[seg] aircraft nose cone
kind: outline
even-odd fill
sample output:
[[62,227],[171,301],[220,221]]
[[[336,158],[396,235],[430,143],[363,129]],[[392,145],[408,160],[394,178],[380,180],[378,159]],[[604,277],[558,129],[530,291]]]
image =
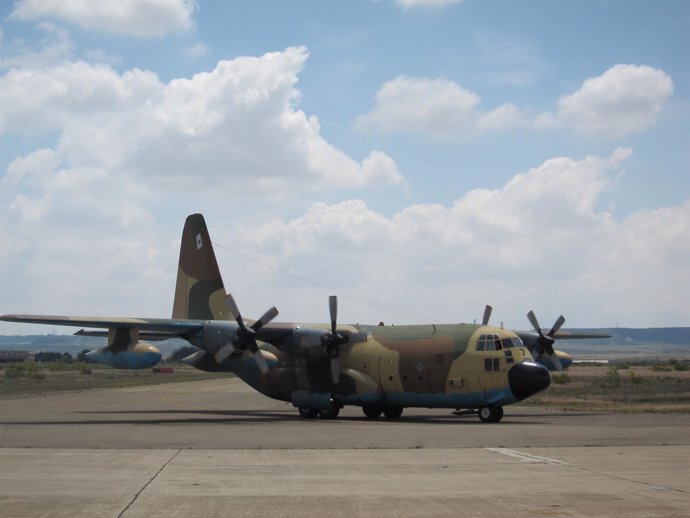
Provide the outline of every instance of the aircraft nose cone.
[[509,386],[512,393],[519,402],[549,387],[551,380],[548,370],[543,366],[533,362],[520,362],[512,367],[508,372]]

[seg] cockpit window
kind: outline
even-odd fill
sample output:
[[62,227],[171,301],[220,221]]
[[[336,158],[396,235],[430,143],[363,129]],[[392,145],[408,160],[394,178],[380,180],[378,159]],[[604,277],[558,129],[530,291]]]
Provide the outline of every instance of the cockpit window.
[[524,346],[519,337],[505,338],[501,339],[498,335],[492,334],[483,334],[478,337],[476,349],[478,351],[492,351],[506,349],[510,349],[516,347],[522,347]]
[[480,335],[477,341],[476,351],[488,351],[501,350],[502,346],[501,342],[498,336],[493,334],[487,334],[483,335]]

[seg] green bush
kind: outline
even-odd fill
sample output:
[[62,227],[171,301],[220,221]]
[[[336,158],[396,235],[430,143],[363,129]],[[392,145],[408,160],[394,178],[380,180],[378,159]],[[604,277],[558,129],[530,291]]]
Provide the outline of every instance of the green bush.
[[566,373],[560,373],[558,374],[552,374],[551,378],[553,382],[553,383],[560,384],[566,384],[570,382],[571,380],[570,376]]
[[632,370],[629,374],[629,378],[631,383],[636,384],[640,384],[645,382],[645,378],[637,374],[633,371]]
[[35,379],[45,379],[45,375],[40,367],[35,363],[25,362],[27,363],[18,363],[9,365],[5,371],[5,377],[12,379],[22,378]]
[[656,364],[652,366],[652,370],[656,372],[668,372],[672,371],[672,366],[667,364]]
[[690,364],[689,364],[685,362],[678,362],[673,365],[673,369],[676,371],[686,371],[690,370]]
[[8,378],[13,379],[18,378],[23,376],[23,371],[17,364],[13,364],[8,366],[5,372],[5,377]]
[[620,373],[619,375],[618,369],[615,365],[611,365],[608,369],[606,376],[606,380],[608,385],[614,387],[619,387],[621,384]]

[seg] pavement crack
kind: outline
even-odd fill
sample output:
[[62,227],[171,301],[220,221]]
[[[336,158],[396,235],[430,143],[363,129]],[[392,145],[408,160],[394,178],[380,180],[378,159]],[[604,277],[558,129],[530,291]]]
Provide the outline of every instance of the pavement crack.
[[158,476],[177,456],[183,449],[178,449],[160,468],[142,487],[134,496],[124,509],[118,514],[118,518],[121,518],[130,508],[135,502],[138,498],[147,488]]

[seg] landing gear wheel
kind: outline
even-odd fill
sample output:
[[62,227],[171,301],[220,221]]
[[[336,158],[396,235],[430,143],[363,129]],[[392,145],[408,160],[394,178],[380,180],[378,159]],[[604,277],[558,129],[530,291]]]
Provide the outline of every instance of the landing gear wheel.
[[299,407],[298,409],[300,417],[309,419],[313,419],[317,417],[319,415],[319,411],[317,409],[306,407]]
[[332,405],[329,409],[325,410],[319,410],[318,413],[319,417],[323,419],[334,419],[338,417],[340,411],[340,407],[336,405]]
[[383,412],[384,416],[388,419],[396,419],[400,417],[402,415],[403,409],[402,407],[384,407]]
[[478,412],[479,418],[482,422],[498,422],[502,419],[503,415],[503,408],[500,406],[481,407]]
[[366,417],[370,419],[375,419],[379,417],[383,411],[383,408],[375,405],[363,405],[362,410]]

